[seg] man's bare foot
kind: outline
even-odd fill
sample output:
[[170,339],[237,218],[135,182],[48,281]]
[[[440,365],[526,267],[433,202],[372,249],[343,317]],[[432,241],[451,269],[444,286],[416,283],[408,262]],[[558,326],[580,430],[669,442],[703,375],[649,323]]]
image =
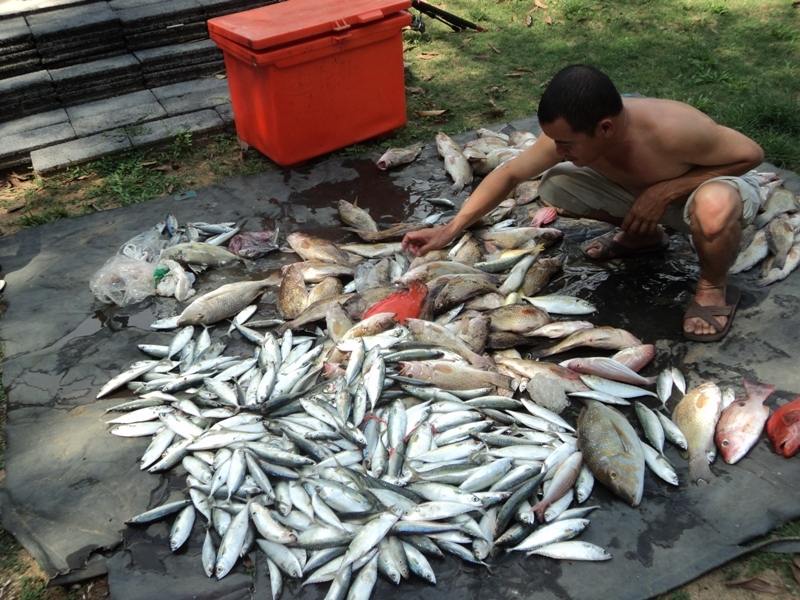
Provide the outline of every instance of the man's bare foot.
[[[714,285],[707,281],[700,279],[695,292],[694,301],[701,306],[726,306],[726,289],[724,285]],[[695,317],[685,319],[683,327],[684,332],[697,335],[711,335],[717,332],[715,328],[704,320],[700,318]],[[729,319],[727,317],[719,315],[714,318],[723,328]]]
[[639,251],[646,252],[665,249],[669,242],[669,237],[660,227],[658,232],[652,235],[633,235],[621,230],[617,231],[612,237],[610,233],[595,238],[586,243],[583,248],[584,253],[590,258],[597,260],[605,260],[634,255]]

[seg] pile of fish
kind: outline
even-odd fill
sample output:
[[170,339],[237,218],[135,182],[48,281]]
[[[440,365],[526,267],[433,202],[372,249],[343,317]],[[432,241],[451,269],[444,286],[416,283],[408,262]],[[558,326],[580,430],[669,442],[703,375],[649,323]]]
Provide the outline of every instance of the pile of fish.
[[[141,460],[141,468],[159,474],[176,468],[186,473],[187,498],[156,507],[129,520],[136,525],[174,516],[169,545],[174,552],[184,545],[198,520],[204,521],[203,568],[208,576],[224,577],[244,555],[257,548],[266,558],[275,599],[280,595],[284,576],[303,579],[303,584],[330,583],[328,598],[369,598],[379,573],[396,584],[412,575],[436,583],[432,560],[446,553],[480,566],[497,553],[514,552],[569,560],[605,560],[612,557],[603,547],[575,539],[591,523],[587,516],[598,506],[584,506],[596,479],[634,507],[642,500],[646,467],[671,486],[680,482],[665,454],[665,440],[688,451],[691,479],[710,480],[715,436],[725,459],[734,463],[756,442],[766,419],[761,405],[771,389],[749,384],[746,410],[710,381],[688,391],[681,371],[671,367],[652,378],[639,373],[655,357],[655,349],[628,331],[581,320],[597,310],[587,299],[541,293],[562,263],[560,257],[541,255],[563,237],[557,228],[515,226],[515,200],[497,209],[451,247],[410,261],[398,243],[374,240],[398,238],[414,224],[400,224],[381,231],[365,210],[341,201],[340,217],[365,243],[338,244],[297,231],[287,236],[287,244],[302,260],[283,266],[275,302],[282,318],[256,316],[258,299],[276,280],[231,282],[194,299],[179,315],[153,323],[155,329],[179,329],[167,344],[138,346],[150,359],[139,361],[104,385],[98,399],[125,388],[137,396],[107,410],[123,413],[110,421],[114,436],[153,437]],[[581,347],[616,353],[551,362],[541,359]],[[624,411],[632,404],[644,442]],[[192,265],[191,255],[175,251],[171,259]],[[676,394],[681,397],[670,420],[665,409]],[[583,407],[576,420],[572,402]],[[531,348],[525,357],[515,347]]]
[[[759,181],[762,205],[753,225],[745,230],[744,236],[747,241],[729,272],[734,274],[746,271],[762,263],[761,273],[756,283],[760,286],[766,286],[784,279],[800,265],[800,197],[781,185],[783,181],[774,173],[760,171],[757,175]],[[457,193],[473,180],[473,175],[485,175],[509,160],[517,156],[536,141],[536,137],[532,132],[516,131],[506,134],[483,128],[477,131],[477,138],[467,142],[462,146],[441,131],[436,136],[436,147],[444,162],[444,168],[453,180],[453,191]],[[377,162],[378,167],[383,170],[409,163],[416,159],[422,149],[420,143],[404,148],[392,148],[383,154]],[[538,186],[535,181],[522,184],[522,195],[531,194],[529,201],[536,197]]]
[[[502,164],[517,156],[536,141],[536,137],[532,132],[516,131],[506,134],[481,127],[477,132],[478,137],[461,146],[444,132],[437,133],[435,140],[438,152],[444,161],[445,170],[453,180],[452,190],[456,193],[472,182],[474,175],[484,176]],[[416,159],[422,148],[419,143],[405,148],[391,148],[380,157],[376,163],[379,169],[385,170],[411,162]]]
[[762,262],[761,272],[756,284],[765,286],[784,279],[800,265],[800,207],[800,198],[787,189],[780,186],[781,181],[773,174],[765,173],[760,175],[764,183],[761,188],[764,203],[751,228],[745,232],[750,239],[729,271],[733,273],[739,273],[750,269]]

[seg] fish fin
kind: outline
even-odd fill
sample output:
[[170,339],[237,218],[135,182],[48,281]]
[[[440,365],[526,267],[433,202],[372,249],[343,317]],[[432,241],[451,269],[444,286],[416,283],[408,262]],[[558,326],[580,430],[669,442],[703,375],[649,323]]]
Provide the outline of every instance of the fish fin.
[[699,485],[701,481],[705,484],[710,484],[714,477],[707,459],[706,453],[700,453],[690,458],[689,467],[690,477],[692,481]]
[[770,384],[765,384],[748,380],[749,379],[743,379],[743,385],[748,398],[756,398],[762,404],[775,390],[775,386]]

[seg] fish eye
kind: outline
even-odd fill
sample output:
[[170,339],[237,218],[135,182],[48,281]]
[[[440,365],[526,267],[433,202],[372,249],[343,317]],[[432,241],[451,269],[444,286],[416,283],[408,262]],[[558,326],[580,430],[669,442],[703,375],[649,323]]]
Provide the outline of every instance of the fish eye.
[[617,477],[617,473],[615,471],[611,471],[609,474],[612,479],[616,479]]
[[721,444],[722,446],[727,447],[729,444],[729,440],[725,439],[724,439]]

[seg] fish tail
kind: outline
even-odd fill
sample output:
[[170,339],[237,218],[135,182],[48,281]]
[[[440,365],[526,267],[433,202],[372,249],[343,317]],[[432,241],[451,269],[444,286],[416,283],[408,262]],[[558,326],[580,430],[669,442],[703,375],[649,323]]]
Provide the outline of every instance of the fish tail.
[[690,457],[689,467],[690,479],[698,484],[701,480],[707,484],[713,480],[714,476],[710,468],[706,454],[702,452]]
[[746,379],[744,379],[743,384],[748,398],[757,399],[762,404],[775,390],[775,386],[770,384],[766,384]]

